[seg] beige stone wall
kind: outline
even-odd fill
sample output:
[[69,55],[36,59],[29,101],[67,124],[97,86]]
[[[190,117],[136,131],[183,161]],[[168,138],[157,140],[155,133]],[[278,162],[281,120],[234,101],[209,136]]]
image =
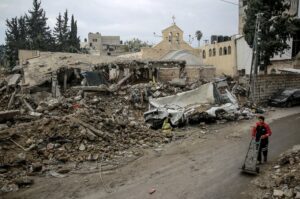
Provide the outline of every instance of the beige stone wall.
[[216,71],[215,67],[197,67],[189,66],[185,68],[186,75],[188,83],[189,82],[194,82],[200,80],[212,81],[215,77],[215,73]]
[[267,68],[267,74],[278,74],[280,73],[279,69],[288,68],[294,68],[293,63],[293,61],[291,60],[281,60],[277,61],[272,61],[272,65],[269,65]]
[[178,42],[183,41],[183,32],[177,25],[173,24],[173,25],[163,30],[162,31],[163,40],[167,40],[167,41],[171,40],[171,42]]
[[34,57],[39,57],[40,53],[38,50],[19,50],[18,53],[19,63],[22,63],[28,60],[29,59],[36,58]]
[[201,70],[201,79],[209,81],[212,81],[216,76],[216,68],[212,66],[207,66],[209,67],[204,66]]
[[199,67],[186,67],[185,70],[188,83],[189,82],[193,82],[197,81],[201,79],[201,68]]
[[258,102],[263,102],[267,101],[270,97],[280,90],[288,88],[300,88],[300,75],[296,74],[277,74],[273,75],[259,75],[257,78],[254,95],[254,99]]
[[158,81],[165,82],[171,81],[171,80],[175,78],[179,78],[180,76],[180,69],[178,68],[160,68],[158,72]]
[[[204,64],[209,65],[216,67],[216,75],[219,76],[223,74],[234,76],[238,75],[237,74],[236,52],[236,49],[235,40],[232,40],[228,41],[219,43],[206,45],[200,48],[201,51],[201,55],[203,59]],[[226,46],[227,52],[226,56],[224,53],[224,49]],[[229,46],[231,48],[231,52],[230,54],[228,50]],[[219,53],[220,48],[222,48],[222,54]],[[215,54],[214,56],[213,52],[215,48]],[[210,56],[209,51],[211,51],[211,55]],[[205,54],[205,56],[202,55]]]

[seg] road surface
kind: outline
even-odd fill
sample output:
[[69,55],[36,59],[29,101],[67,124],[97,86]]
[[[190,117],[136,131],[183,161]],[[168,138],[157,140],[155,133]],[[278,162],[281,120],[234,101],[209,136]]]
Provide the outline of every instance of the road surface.
[[[32,188],[15,193],[7,195],[7,198],[80,198],[97,199],[95,198],[115,199],[119,198],[126,199],[175,199],[224,198],[249,198],[245,193],[249,184],[255,177],[241,174],[240,168],[245,156],[250,139],[250,125],[256,120],[235,122],[218,125],[214,125],[210,127],[210,132],[205,134],[198,128],[186,129],[191,135],[187,138],[182,140],[178,140],[168,145],[161,150],[148,150],[142,158],[110,174],[103,174],[103,182],[109,187],[105,190],[98,174],[78,175],[73,175],[67,178],[60,179],[54,178],[42,178],[38,179]],[[295,114],[282,118],[273,120],[270,124],[273,134],[270,139],[269,156],[270,161],[274,160],[283,152],[295,145],[300,143],[300,107],[291,111]],[[279,110],[274,113],[271,118],[281,117],[285,110]],[[148,194],[151,189],[157,190],[152,194]]]

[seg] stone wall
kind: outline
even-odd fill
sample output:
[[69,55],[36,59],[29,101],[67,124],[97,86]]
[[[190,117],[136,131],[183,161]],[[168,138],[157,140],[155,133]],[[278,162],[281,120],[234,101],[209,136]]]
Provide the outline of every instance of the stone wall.
[[38,57],[40,56],[40,52],[37,50],[19,50],[18,53],[18,57],[20,65],[22,62],[22,64],[28,60],[34,58]]
[[171,81],[171,80],[175,78],[179,78],[180,76],[180,68],[160,68],[158,72],[158,81],[165,82]]
[[294,74],[275,74],[273,75],[261,75],[257,77],[256,85],[255,87],[254,98],[256,102],[265,102],[273,95],[277,92],[282,89],[291,88],[300,88],[300,75]]
[[187,66],[185,69],[187,80],[189,82],[194,82],[200,80],[212,81],[215,77],[216,72],[216,68],[211,66],[212,67],[208,66],[200,67]]

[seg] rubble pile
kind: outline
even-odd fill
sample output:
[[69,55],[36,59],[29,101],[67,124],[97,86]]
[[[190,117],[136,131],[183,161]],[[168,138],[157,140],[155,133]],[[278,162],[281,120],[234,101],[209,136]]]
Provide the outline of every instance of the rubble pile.
[[9,191],[8,186],[17,185],[16,180],[23,178],[32,173],[31,169],[39,165],[39,171],[46,173],[50,164],[53,171],[53,165],[58,165],[72,162],[95,161],[103,160],[107,161],[115,159],[119,157],[132,156],[131,149],[135,147],[142,148],[161,145],[166,138],[158,131],[153,131],[146,126],[141,116],[142,112],[133,109],[131,103],[123,97],[99,95],[89,95],[80,100],[76,96],[62,100],[62,102],[52,103],[44,103],[49,105],[43,109],[37,110],[42,113],[41,118],[27,123],[16,123],[0,132],[0,149],[2,155],[0,165],[0,187],[4,187],[2,191]]
[[278,161],[269,166],[269,168],[267,172],[261,175],[253,182],[256,186],[256,190],[253,192],[254,198],[266,198],[264,199],[273,198],[300,198],[300,145],[296,145],[290,150],[282,154],[278,160]]
[[[68,60],[62,57],[57,58],[56,68],[42,58],[32,59],[20,70],[24,72],[8,75],[0,84],[0,192],[14,191],[24,186],[30,186],[33,182],[30,175],[50,175],[56,177],[61,177],[68,172],[79,169],[79,165],[91,162],[121,165],[132,157],[139,157],[142,153],[142,148],[159,147],[163,144],[171,141],[173,134],[169,132],[175,127],[179,127],[187,124],[199,124],[205,122],[209,123],[218,120],[233,120],[252,117],[254,112],[249,109],[240,109],[234,96],[225,88],[223,93],[219,93],[221,89],[216,90],[215,83],[208,83],[203,80],[188,83],[185,78],[177,79],[164,83],[157,82],[155,72],[162,62],[152,62],[146,67],[144,62],[119,62],[92,66],[81,62],[72,67],[71,61],[67,67],[59,62]],[[164,123],[167,128],[161,131],[156,131],[150,128],[151,124],[161,130]],[[184,63],[174,63],[165,61],[164,64],[182,65]],[[220,89],[225,84],[219,84]]]

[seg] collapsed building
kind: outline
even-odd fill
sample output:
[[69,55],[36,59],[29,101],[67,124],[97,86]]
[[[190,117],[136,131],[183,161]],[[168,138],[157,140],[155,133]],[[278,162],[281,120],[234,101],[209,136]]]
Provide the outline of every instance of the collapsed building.
[[[234,96],[219,83],[214,82],[216,68],[202,65],[201,60],[189,50],[180,49],[168,50],[162,57],[144,58],[140,57],[130,58],[67,53],[57,53],[33,51],[21,51],[20,56],[20,65],[16,66],[7,77],[0,82],[0,130],[0,150],[2,155],[0,159],[0,187],[3,192],[14,191],[23,186],[29,185],[33,182],[26,177],[30,175],[48,175],[56,177],[63,175],[67,172],[84,168],[84,162],[91,161],[100,162],[114,168],[126,163],[127,159],[138,157],[142,154],[139,148],[157,147],[170,142],[172,138],[148,127],[159,129],[166,118],[170,118],[171,126],[176,127],[180,125],[206,123],[224,119],[231,120],[248,118],[254,113],[249,109],[241,109]],[[221,93],[220,87],[224,88]]]

